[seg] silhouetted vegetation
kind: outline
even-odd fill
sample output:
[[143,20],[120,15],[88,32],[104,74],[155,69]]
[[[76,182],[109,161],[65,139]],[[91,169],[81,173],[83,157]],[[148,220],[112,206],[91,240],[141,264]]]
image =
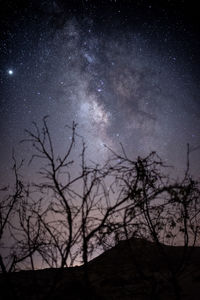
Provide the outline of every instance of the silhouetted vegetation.
[[[161,282],[171,286],[175,299],[181,299],[182,295],[180,284],[180,278],[189,265],[196,245],[199,245],[199,235],[200,193],[199,182],[191,177],[189,167],[189,147],[188,145],[186,170],[182,179],[171,179],[167,173],[168,169],[156,153],[152,152],[146,158],[139,157],[134,160],[128,157],[123,146],[120,154],[110,149],[110,158],[101,165],[89,162],[86,158],[86,146],[83,139],[77,134],[75,123],[71,129],[71,140],[62,156],[56,153],[55,148],[47,122],[45,117],[41,129],[34,123],[33,131],[26,131],[27,137],[23,142],[31,143],[33,150],[33,154],[30,161],[30,168],[37,159],[40,163],[40,168],[37,175],[38,179],[36,183],[26,183],[26,179],[20,175],[22,163],[18,165],[13,155],[15,183],[12,189],[8,186],[0,188],[2,194],[0,205],[0,270],[11,289],[9,273],[21,270],[34,270],[40,267],[59,268],[60,272],[55,273],[51,283],[51,287],[45,297],[49,299],[52,291],[56,288],[66,272],[66,268],[82,263],[84,292],[76,298],[69,299],[98,299],[91,282],[91,271],[92,265],[89,261],[97,255],[98,251],[102,252],[113,247],[123,240],[127,240],[127,245],[135,275],[138,280],[148,283],[148,299],[160,299]],[[152,250],[164,270],[157,275],[147,272],[145,266],[146,256],[142,261],[136,256],[142,254],[149,255],[153,257]],[[77,139],[82,146],[79,155],[74,154]],[[177,245],[181,247],[168,247]],[[38,284],[37,278],[34,284]]]

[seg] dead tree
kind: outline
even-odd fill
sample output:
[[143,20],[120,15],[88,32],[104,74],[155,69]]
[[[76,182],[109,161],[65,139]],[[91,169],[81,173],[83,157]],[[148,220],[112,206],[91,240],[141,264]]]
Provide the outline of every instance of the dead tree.
[[[166,167],[156,153],[152,153],[145,158],[138,157],[135,161],[128,158],[123,148],[122,156],[112,151],[113,155],[112,163],[110,169],[126,195],[130,195],[128,205],[121,212],[121,224],[123,225],[120,230],[122,237],[128,239],[132,236],[141,237],[154,242],[157,248],[159,253],[165,262],[170,275],[166,279],[172,286],[176,299],[180,299],[180,289],[178,279],[186,266],[199,237],[200,197],[200,191],[199,182],[194,180],[189,173],[189,160],[187,160],[187,168],[182,180],[172,180],[166,173]],[[182,245],[183,250],[175,264],[166,246],[167,245]],[[143,279],[145,274],[142,274]],[[141,276],[141,269],[139,271]]]
[[14,180],[13,187],[7,186],[0,189],[1,194],[0,207],[0,252],[1,250],[0,257],[0,264],[1,272],[5,274],[16,270],[17,265],[25,259],[26,259],[26,255],[19,250],[17,241],[13,238],[14,234],[14,230],[18,227],[18,223],[17,212],[23,200],[24,196],[24,185],[21,178],[20,179],[19,171],[22,165],[22,163],[18,165],[13,154],[13,168],[12,168],[14,176]]
[[[195,245],[199,237],[200,193],[199,183],[193,179],[189,173],[189,158],[187,164],[187,168],[182,180],[173,180],[166,173],[166,168],[162,161],[154,152],[146,157],[133,160],[128,157],[122,146],[122,154],[118,154],[110,149],[111,157],[102,165],[91,163],[86,159],[86,146],[82,138],[76,132],[76,125],[72,124],[70,142],[64,154],[59,155],[53,141],[46,118],[44,118],[41,130],[34,122],[34,130],[25,132],[29,135],[24,141],[31,143],[33,150],[33,154],[30,161],[30,168],[33,160],[39,160],[40,164],[37,181],[31,186],[25,185],[19,175],[19,168],[14,163],[15,185],[14,193],[1,201],[0,212],[0,241],[7,230],[11,235],[13,244],[10,248],[6,258],[0,255],[0,266],[2,272],[13,271],[20,267],[35,269],[36,263],[40,262],[44,266],[62,268],[82,262],[84,266],[87,288],[91,287],[88,269],[88,261],[97,254],[97,248],[105,249],[121,239],[135,237],[153,241],[168,267],[170,275],[167,280],[171,282],[177,299],[181,298],[178,283],[178,277],[184,269]],[[174,245],[176,242],[183,245],[183,251],[178,263],[174,265],[166,249],[166,245]],[[77,140],[80,151],[79,155],[73,151]],[[138,270],[141,276],[145,276],[138,266]],[[13,217],[18,221],[12,222]]]

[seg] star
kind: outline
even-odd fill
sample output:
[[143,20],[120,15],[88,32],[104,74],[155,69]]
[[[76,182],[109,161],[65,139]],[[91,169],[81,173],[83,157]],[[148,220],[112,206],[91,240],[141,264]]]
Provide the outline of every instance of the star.
[[14,73],[12,69],[10,69],[7,71],[9,75],[13,75]]
[[[65,141],[61,135],[66,125],[70,126],[74,120],[77,124],[77,133],[83,137],[87,145],[87,158],[104,163],[104,153],[110,155],[109,150],[102,151],[101,145],[105,144],[116,152],[121,151],[121,142],[131,157],[145,156],[151,151],[155,151],[164,159],[168,159],[170,164],[182,167],[185,160],[185,144],[190,143],[192,147],[198,147],[200,122],[199,117],[199,103],[196,97],[199,93],[199,87],[197,83],[199,76],[197,65],[199,58],[197,46],[197,37],[192,28],[185,31],[186,22],[174,14],[174,23],[178,25],[170,32],[171,21],[168,20],[168,3],[166,11],[162,11],[163,7],[156,8],[152,3],[139,5],[140,14],[138,14],[137,4],[121,4],[121,0],[119,5],[108,9],[102,6],[84,5],[90,10],[91,14],[87,11],[83,21],[79,21],[79,14],[74,10],[70,14],[66,13],[66,18],[62,26],[56,24],[50,26],[38,15],[38,24],[24,14],[28,26],[22,26],[21,22],[16,19],[17,27],[12,27],[12,36],[8,31],[3,39],[5,45],[2,69],[5,77],[4,84],[4,96],[0,111],[0,119],[5,122],[3,126],[6,144],[0,139],[1,143],[5,144],[1,158],[5,157],[10,160],[8,148],[12,148],[14,143],[24,138],[23,130],[30,127],[32,121],[39,123],[45,115],[49,114],[49,123],[52,127],[53,136],[57,139],[55,143],[58,152],[66,147]],[[194,164],[195,172],[199,174],[200,159]],[[39,25],[40,31],[36,42],[34,37]],[[27,154],[22,145],[22,157]],[[0,174],[4,174],[1,160]],[[156,26],[153,14],[159,12],[156,16]],[[5,169],[9,163],[4,161]],[[190,59],[185,59],[190,52]],[[193,70],[198,73],[194,77]],[[77,4],[73,5],[77,10]],[[191,34],[191,40],[187,36]],[[9,117],[9,127],[7,121]]]

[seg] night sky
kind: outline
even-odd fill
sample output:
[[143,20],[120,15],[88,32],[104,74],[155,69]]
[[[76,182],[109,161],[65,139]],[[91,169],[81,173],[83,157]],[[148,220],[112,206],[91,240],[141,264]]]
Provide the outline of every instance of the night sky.
[[12,147],[14,147],[18,158],[23,157],[27,159],[31,156],[26,145],[18,143],[24,136],[24,128],[30,129],[33,120],[40,124],[43,117],[49,115],[48,123],[58,152],[64,152],[70,139],[70,132],[64,125],[71,125],[74,120],[78,125],[78,131],[85,139],[87,146],[87,158],[100,162],[107,158],[108,151],[104,144],[119,152],[121,142],[130,157],[143,156],[154,150],[169,164],[175,166],[178,173],[184,171],[186,158],[186,143],[191,145],[191,172],[199,177],[200,159],[200,68],[199,9],[190,1],[157,1],[125,1],[58,1],[0,1],[0,127],[0,160],[1,180],[8,180],[11,166]]

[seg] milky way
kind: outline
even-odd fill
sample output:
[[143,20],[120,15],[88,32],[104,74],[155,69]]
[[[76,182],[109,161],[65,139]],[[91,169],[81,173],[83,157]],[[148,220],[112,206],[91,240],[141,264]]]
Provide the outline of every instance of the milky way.
[[[4,59],[1,68],[1,83],[2,87],[1,108],[1,169],[9,173],[11,152],[13,145],[21,155],[27,157],[25,145],[15,146],[24,135],[23,128],[31,128],[31,122],[35,121],[40,124],[43,117],[49,114],[49,124],[58,151],[64,151],[66,142],[70,141],[70,133],[66,129],[65,125],[71,125],[74,120],[78,125],[78,133],[85,138],[87,146],[87,154],[90,159],[96,161],[103,161],[109,154],[104,144],[119,152],[121,142],[130,156],[145,155],[154,149],[169,164],[174,165],[181,171],[184,167],[187,143],[197,150],[192,152],[191,164],[193,172],[199,176],[200,158],[199,160],[200,130],[199,79],[195,72],[196,65],[193,55],[197,46],[190,47],[185,39],[175,37],[169,32],[174,25],[167,23],[164,31],[156,24],[145,24],[145,14],[142,18],[142,27],[131,25],[125,27],[121,21],[125,18],[117,6],[116,11],[120,16],[117,24],[110,13],[110,29],[106,31],[103,18],[100,26],[96,26],[94,16],[85,14],[84,19],[75,13],[67,16],[63,25],[56,29],[47,22],[39,19],[39,25],[34,21],[29,20],[17,22],[18,27],[8,35],[1,47],[4,54]],[[187,31],[187,27],[180,25],[182,31]],[[147,5],[148,12],[153,7]]]

